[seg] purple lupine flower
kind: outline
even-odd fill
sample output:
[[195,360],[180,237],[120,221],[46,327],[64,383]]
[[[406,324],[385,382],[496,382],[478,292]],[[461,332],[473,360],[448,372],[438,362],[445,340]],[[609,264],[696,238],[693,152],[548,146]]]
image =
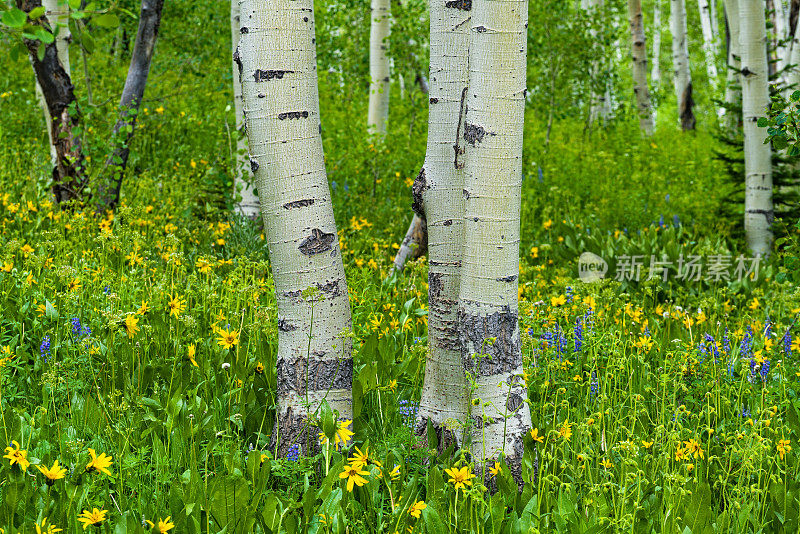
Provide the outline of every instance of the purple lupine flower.
[[731,351],[731,347],[729,333],[728,328],[726,325],[725,332],[725,333],[723,337],[723,351],[726,355],[730,355]]
[[81,323],[79,318],[74,316],[71,320],[72,330],[73,335],[75,336],[79,336],[81,332]]
[[748,357],[752,357],[752,350],[753,334],[752,329],[749,325],[740,345],[740,356],[744,358]]
[[287,460],[295,462],[299,460],[301,449],[299,444],[290,445],[287,451]]
[[719,362],[718,361],[719,355],[719,350],[716,342],[713,336],[707,333],[704,336],[704,338],[708,352],[714,359],[715,363]]
[[40,354],[44,359],[46,363],[50,355],[51,347],[50,335],[45,335],[41,343],[40,348]]
[[597,395],[599,384],[596,370],[592,370],[591,377],[592,377],[590,385],[590,398],[593,399]]
[[782,339],[784,352],[787,357],[791,357],[791,351],[792,339],[790,329],[787,330]]
[[762,382],[766,382],[770,368],[770,360],[766,360],[762,363],[760,371]]
[[756,370],[757,364],[755,360],[751,359],[749,364],[750,370],[750,374],[748,377],[748,381],[752,384],[755,380],[757,375],[757,371]]
[[574,330],[574,350],[576,353],[581,351],[583,343],[583,328],[582,317],[578,316],[576,319]]

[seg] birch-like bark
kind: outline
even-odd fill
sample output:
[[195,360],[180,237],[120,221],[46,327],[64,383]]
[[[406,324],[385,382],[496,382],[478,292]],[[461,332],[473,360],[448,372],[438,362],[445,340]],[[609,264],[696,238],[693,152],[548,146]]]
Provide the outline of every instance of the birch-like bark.
[[465,106],[466,112],[461,137],[465,144],[464,199],[464,242],[458,310],[458,324],[464,368],[474,382],[472,414],[472,452],[477,470],[487,477],[486,464],[502,452],[517,482],[522,485],[521,468],[524,435],[532,425],[524,380],[518,321],[518,297],[522,148],[526,88],[527,0],[474,0],[471,25],[469,84]]
[[768,73],[766,46],[767,37],[763,2],[759,0],[739,0],[742,88],[745,167],[745,208],[744,223],[747,244],[753,254],[759,254],[763,257],[768,256],[771,250],[773,217],[771,151],[770,145],[764,143],[764,130],[757,125],[758,118],[765,117],[769,104]]
[[774,10],[774,29],[776,36],[776,49],[778,57],[778,68],[782,73],[781,77],[785,80],[785,69],[788,64],[791,51],[788,40],[789,39],[788,28],[788,14],[786,10],[785,0],[775,0]]
[[464,243],[464,161],[463,118],[469,81],[470,19],[473,0],[432,0],[429,5],[430,15],[430,66],[428,139],[424,165],[413,186],[415,212],[426,221],[428,232],[429,283],[428,354],[417,428],[418,434],[424,435],[430,423],[436,432],[440,450],[463,443],[464,427],[469,415],[467,382],[462,364],[457,320],[461,261]]
[[146,86],[158,36],[163,8],[164,0],[142,0],[136,38],[126,79],[120,101],[119,117],[113,129],[114,150],[106,162],[105,174],[106,178],[98,187],[97,196],[99,209],[115,209],[119,202],[122,182],[130,152],[130,143],[134,135],[137,116]]
[[[601,60],[593,59],[590,66],[591,71],[590,74],[592,81],[592,88],[590,104],[589,127],[598,119],[607,120],[610,113],[607,90],[598,91],[597,84],[597,80],[601,78]],[[596,20],[591,19],[597,19],[603,4],[603,0],[581,0],[581,8],[586,11],[590,18],[590,26],[589,34],[595,41],[597,38],[597,31],[595,28]]]
[[674,75],[673,82],[678,105],[679,119],[683,130],[693,130],[695,126],[695,118],[693,112],[693,92],[689,61],[685,0],[671,0],[671,23],[673,58]]
[[415,213],[412,221],[394,259],[393,266],[393,271],[398,273],[403,271],[407,261],[416,259],[424,255],[427,250],[427,227],[425,219]]
[[660,54],[661,50],[661,26],[662,22],[661,17],[661,0],[654,0],[653,23],[653,39],[651,79],[654,88],[658,89],[660,85],[661,81]]
[[390,70],[389,58],[386,53],[387,47],[386,40],[389,36],[391,19],[390,0],[371,0],[370,61],[370,89],[367,126],[371,133],[385,134],[389,110]]
[[277,394],[278,416],[272,439],[284,455],[290,445],[299,444],[305,453],[316,450],[317,440],[307,423],[309,415],[317,411],[324,398],[343,420],[352,418],[352,345],[350,337],[341,335],[352,328],[347,286],[325,168],[320,121],[313,0],[240,0],[241,37],[236,57],[243,89],[245,119],[251,168],[255,175],[275,286],[278,314]]
[[739,0],[725,0],[725,12],[727,27],[727,66],[726,102],[729,106],[726,117],[726,125],[729,130],[736,130],[742,117],[736,110],[741,102],[741,81],[740,77],[741,61],[740,33],[739,28]]
[[[64,1],[60,6],[58,0],[43,0],[43,6],[46,11],[46,16],[52,29],[57,32],[56,39],[56,44],[58,59],[67,74],[71,76],[69,50],[69,43],[71,35],[68,27],[69,15],[69,5]],[[55,165],[57,156],[52,136],[52,121],[44,95],[37,79],[36,86],[36,93],[42,109],[48,134],[50,155],[51,155],[51,164]]]
[[715,41],[711,17],[712,17],[710,2],[709,0],[698,0],[698,4],[700,13],[701,28],[703,40],[703,48],[706,70],[713,92],[716,93],[718,85],[718,72],[716,64]]
[[645,136],[652,136],[654,127],[650,94],[648,87],[647,78],[646,38],[644,27],[641,0],[628,0],[628,5],[632,47],[632,67],[634,86],[634,90],[640,122],[640,129]]
[[[241,216],[256,220],[260,214],[260,209],[255,182],[247,173],[246,145],[244,128],[242,86],[239,77],[239,71],[237,63],[232,60],[233,95],[235,114],[235,120],[237,147],[237,151],[234,161],[234,194],[240,194],[241,200],[236,203],[236,210]],[[231,31],[232,55],[236,51],[240,37],[240,11],[239,0],[231,0]]]
[[789,61],[790,68],[787,74],[787,93],[790,94],[794,91],[800,89],[800,34],[797,30],[800,24],[795,24],[795,32],[791,44],[791,55]]
[[[23,40],[47,106],[49,115],[52,119],[50,129],[56,156],[52,174],[53,178],[52,192],[57,203],[81,199],[86,185],[85,162],[80,135],[75,133],[81,124],[80,112],[70,77],[59,60],[56,42],[46,45],[43,57],[40,61],[38,54],[40,41],[28,39]],[[41,0],[16,0],[16,7],[27,13],[36,8],[42,6]],[[35,26],[40,26],[52,30],[45,16],[29,22]]]

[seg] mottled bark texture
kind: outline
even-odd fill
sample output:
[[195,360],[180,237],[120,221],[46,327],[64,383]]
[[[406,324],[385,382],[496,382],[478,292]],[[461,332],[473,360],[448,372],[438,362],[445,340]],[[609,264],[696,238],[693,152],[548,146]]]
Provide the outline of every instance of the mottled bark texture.
[[[53,178],[52,192],[57,203],[82,199],[84,189],[86,185],[85,162],[80,136],[74,133],[81,121],[81,116],[70,77],[59,59],[57,41],[45,46],[44,57],[40,60],[37,53],[41,41],[26,39],[24,41],[29,53],[29,57],[46,103],[51,122],[51,137],[55,151],[55,163],[52,174]],[[17,7],[27,13],[41,5],[41,0],[16,0]],[[31,23],[51,31],[51,27],[46,17],[41,17]]]
[[371,133],[385,134],[389,110],[390,70],[389,58],[386,53],[388,47],[386,40],[389,36],[391,19],[390,0],[371,0],[370,60],[370,88],[367,125]]
[[138,28],[130,64],[120,102],[119,117],[113,129],[112,139],[114,143],[113,151],[106,162],[106,166],[97,191],[98,209],[115,209],[119,202],[123,178],[130,152],[130,143],[133,137],[137,117],[146,86],[160,26],[164,0],[142,0]]
[[[66,0],[59,1],[57,0],[44,0],[43,4],[48,22],[56,35],[56,44],[59,60],[67,75],[71,76],[69,50],[69,44],[71,36],[68,25],[69,15],[69,7]],[[42,109],[48,135],[51,164],[55,166],[57,160],[57,156],[52,137],[52,120],[47,103],[37,79],[36,84],[36,93]]]
[[428,243],[427,226],[425,219],[414,213],[412,221],[394,259],[393,268],[395,272],[402,272],[407,261],[417,259],[425,255]]
[[766,50],[766,29],[764,7],[761,0],[739,0],[742,96],[745,164],[745,206],[744,223],[747,244],[753,254],[759,254],[765,258],[771,251],[773,214],[771,152],[770,145],[764,143],[764,132],[757,124],[758,118],[765,117],[769,102],[768,73]]
[[430,79],[428,137],[425,162],[413,186],[414,210],[427,221],[428,234],[429,282],[428,353],[417,430],[423,436],[429,424],[436,430],[440,451],[452,443],[463,444],[464,430],[469,417],[467,384],[462,364],[457,322],[457,310],[461,263],[464,241],[464,172],[463,167],[465,102],[469,80],[470,22],[474,3],[433,0],[430,4]]
[[[787,73],[787,82],[788,88],[787,93],[790,94],[794,91],[800,89],[800,33],[797,28],[796,19],[795,22],[792,26],[793,30],[792,37],[790,44],[789,59],[788,63],[790,67],[789,71]],[[791,7],[794,9],[794,2]]]
[[683,131],[694,130],[695,126],[695,119],[693,111],[693,90],[689,63],[688,42],[685,0],[671,0],[671,22],[674,76],[674,86],[678,107],[679,120]]
[[634,90],[640,122],[640,129],[645,136],[652,136],[654,127],[650,94],[647,82],[647,69],[646,40],[643,19],[641,0],[628,0],[628,6],[632,48],[632,69],[634,85]]
[[318,410],[323,399],[345,419],[352,419],[352,344],[350,338],[340,335],[351,328],[351,316],[346,282],[325,168],[321,132],[316,63],[314,12],[312,0],[239,0],[241,33],[236,59],[242,85],[243,105],[251,167],[255,175],[275,286],[278,311],[278,418],[273,435],[281,455],[293,444],[299,444],[306,453],[315,451],[316,443],[307,425],[308,416]]
[[[233,98],[235,111],[236,143],[237,153],[234,159],[234,188],[235,194],[239,194],[241,198],[236,205],[236,212],[243,216],[256,221],[260,214],[260,208],[256,186],[252,176],[248,174],[249,166],[246,155],[246,135],[244,129],[242,85],[239,76],[239,70],[236,60],[232,57]],[[231,0],[231,31],[232,55],[236,52],[240,37],[240,11],[239,0]]]
[[523,129],[526,90],[527,0],[475,0],[472,7],[469,84],[465,102],[464,137],[464,246],[457,318],[463,365],[475,385],[472,408],[472,452],[479,472],[483,472],[487,463],[502,453],[520,485],[523,435],[530,429],[531,421],[523,375],[518,322],[518,290]]
[[741,81],[740,77],[741,63],[741,54],[739,20],[739,0],[725,0],[725,8],[727,44],[727,75],[725,100],[729,107],[725,121],[726,127],[732,131],[739,128],[741,116],[736,110],[741,102]]

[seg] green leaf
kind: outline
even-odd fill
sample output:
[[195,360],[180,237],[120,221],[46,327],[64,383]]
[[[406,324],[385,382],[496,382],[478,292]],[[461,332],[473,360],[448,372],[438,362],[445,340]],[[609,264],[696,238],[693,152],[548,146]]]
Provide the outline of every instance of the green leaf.
[[81,7],[82,0],[68,0],[69,7],[73,10],[79,10]]
[[442,520],[431,504],[422,511],[422,515],[427,531],[434,534],[446,534],[447,530]]
[[106,28],[115,28],[119,26],[120,22],[119,18],[115,14],[111,13],[105,13],[93,18],[92,21],[98,26]]
[[45,14],[46,10],[45,8],[40,6],[40,7],[35,8],[29,12],[28,16],[31,20],[35,20],[39,18]]
[[797,90],[793,92],[790,97],[791,100],[796,102],[796,101],[800,100],[800,90]]
[[94,50],[94,40],[89,32],[84,32],[82,36],[81,42],[87,54],[91,54]]
[[220,529],[229,526],[231,531],[235,531],[245,522],[246,510],[250,497],[250,491],[246,481],[241,475],[226,475],[213,478],[210,485],[209,511],[211,516]]
[[761,128],[769,126],[768,125],[768,120],[764,117],[759,117],[757,123],[758,127],[762,127]]
[[39,40],[45,44],[50,44],[54,42],[54,35],[47,30],[43,28],[37,28],[36,35]]
[[25,12],[17,8],[12,8],[11,10],[4,12],[1,19],[2,23],[12,28],[21,28],[25,24],[27,16]]
[[39,60],[39,61],[43,61],[45,54],[46,48],[45,44],[40,42],[37,51],[37,56]]

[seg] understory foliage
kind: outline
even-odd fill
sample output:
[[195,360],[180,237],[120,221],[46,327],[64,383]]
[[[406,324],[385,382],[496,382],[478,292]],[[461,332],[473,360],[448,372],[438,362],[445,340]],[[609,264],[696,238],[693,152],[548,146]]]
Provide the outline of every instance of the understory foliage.
[[[526,437],[521,493],[503,462],[490,466],[488,489],[472,472],[468,448],[436,452],[436,435],[413,435],[427,348],[427,269],[424,258],[410,263],[402,275],[386,279],[410,218],[410,187],[424,158],[428,99],[414,80],[427,64],[427,22],[420,2],[404,2],[389,48],[396,59],[388,134],[380,141],[366,132],[368,11],[364,2],[317,2],[321,108],[326,161],[353,311],[354,420],[342,423],[323,409],[315,417],[320,454],[277,456],[270,445],[276,406],[275,362],[278,332],[273,282],[260,225],[231,216],[236,142],[231,96],[227,2],[168,3],[146,98],[142,105],[120,209],[115,213],[54,206],[48,199],[49,155],[29,64],[0,55],[0,431],[7,447],[0,464],[0,527],[4,533],[81,532],[87,527],[102,532],[317,532],[797,532],[799,517],[798,440],[800,436],[800,292],[797,288],[797,227],[787,227],[782,248],[754,277],[688,280],[676,268],[682,256],[747,255],[731,220],[718,217],[729,191],[711,123],[686,136],[664,117],[675,103],[663,105],[655,136],[641,140],[628,96],[620,96],[613,120],[587,129],[581,101],[592,91],[580,72],[550,71],[531,41],[530,103],[525,132],[520,283],[520,333],[533,429]],[[130,51],[114,54],[115,34],[98,32],[95,52],[87,57],[95,105],[86,103],[86,78],[73,66],[92,161],[103,162],[102,132],[107,132]],[[582,283],[575,262],[587,250],[605,259],[612,273],[635,255],[643,262],[641,278]],[[565,14],[531,2],[531,29]],[[552,54],[570,58],[568,38],[553,27]],[[667,280],[647,276],[651,258],[670,263]],[[136,22],[119,12],[128,40]],[[554,116],[548,145],[544,124]],[[584,49],[576,64],[590,63]]]

